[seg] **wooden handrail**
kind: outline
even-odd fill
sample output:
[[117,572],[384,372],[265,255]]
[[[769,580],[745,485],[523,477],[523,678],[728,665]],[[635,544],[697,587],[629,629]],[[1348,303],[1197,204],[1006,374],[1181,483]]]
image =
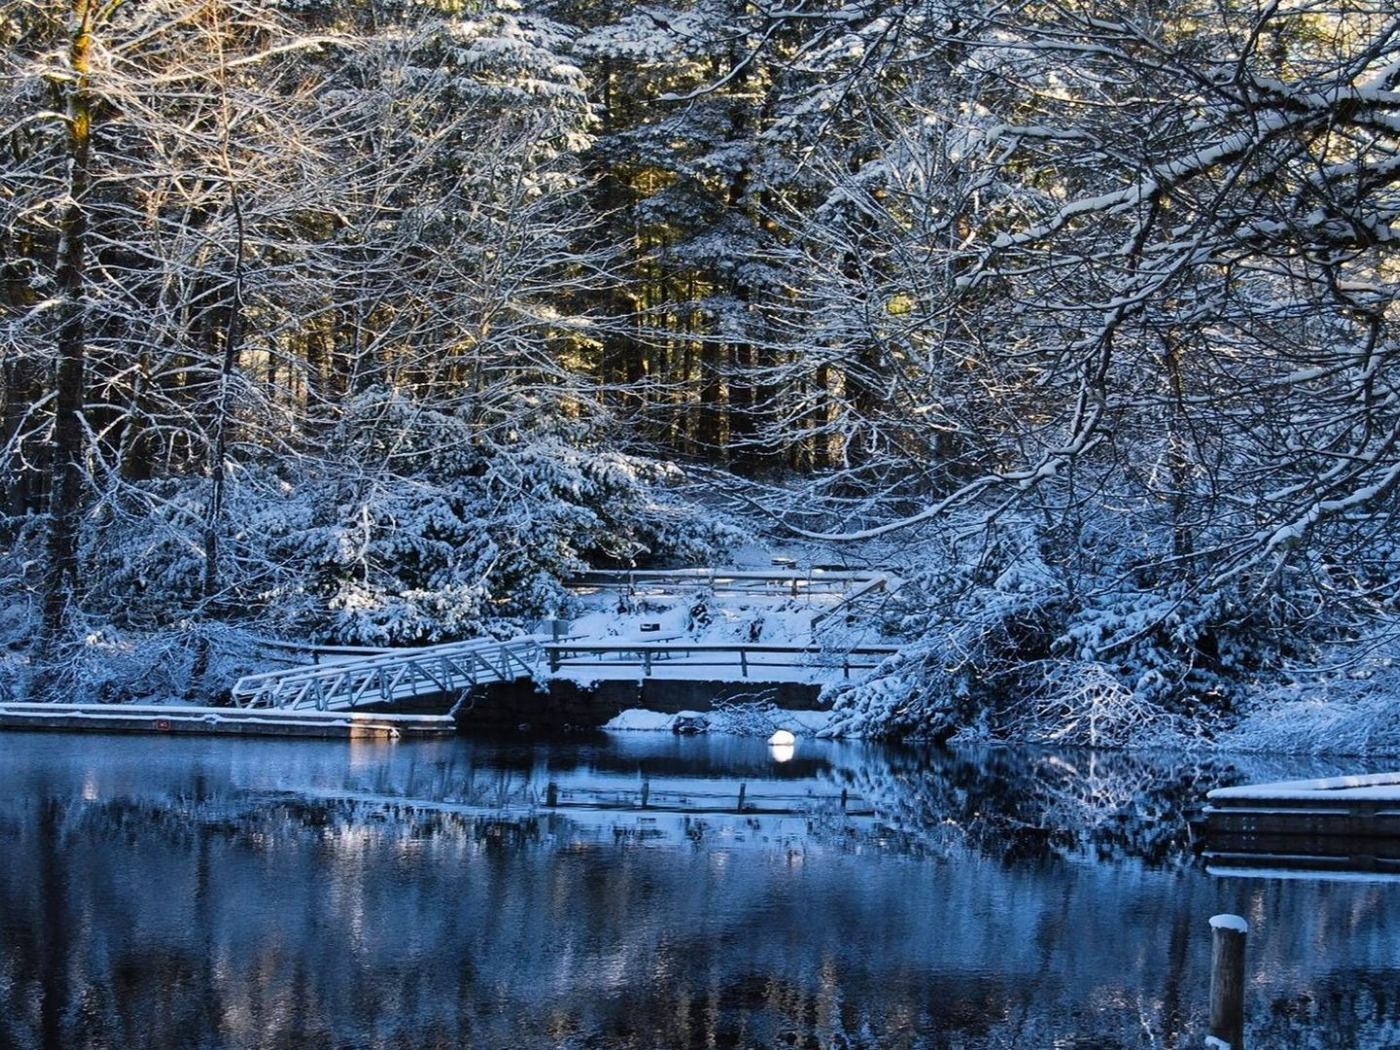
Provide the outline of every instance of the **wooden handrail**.
[[[739,666],[742,677],[748,678],[752,667],[810,667],[823,665],[797,660],[751,662],[750,657],[758,655],[799,656],[831,656],[835,668],[837,658],[844,675],[848,677],[853,668],[866,669],[876,666],[876,662],[853,663],[852,657],[870,656],[882,658],[899,652],[896,646],[861,646],[834,651],[818,646],[698,643],[679,641],[655,642],[595,643],[579,642],[546,643],[540,646],[547,656],[551,672],[556,673],[573,657],[616,655],[620,657],[631,655],[632,660],[619,660],[614,666],[641,666],[645,678],[651,675],[655,661],[668,656],[693,656],[697,654],[726,654],[734,658],[726,660],[688,660],[685,667]],[[571,666],[597,666],[576,663]]]
[[843,590],[853,585],[865,585],[886,575],[875,571],[829,570],[824,569],[730,570],[707,568],[663,570],[589,570],[573,574],[565,580],[565,585],[574,588],[593,587],[632,592],[642,586],[683,585],[703,585],[714,591],[751,591],[755,585],[786,590],[795,596],[803,592]]
[[849,648],[832,649],[817,645],[789,645],[734,643],[705,643],[681,641],[669,641],[595,642],[581,640],[541,643],[540,647],[548,653],[557,651],[610,653],[633,652],[735,652],[781,654],[891,655],[900,651],[900,647],[891,645],[866,645]]

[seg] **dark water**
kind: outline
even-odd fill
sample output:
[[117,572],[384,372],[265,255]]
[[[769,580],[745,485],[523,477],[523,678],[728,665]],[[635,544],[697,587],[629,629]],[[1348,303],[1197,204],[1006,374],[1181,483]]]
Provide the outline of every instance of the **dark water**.
[[1212,878],[1195,857],[1189,816],[1207,788],[1244,779],[1359,771],[1356,766],[1242,765],[1182,758],[999,752],[966,755],[800,742],[792,759],[778,763],[760,741],[639,736],[527,747],[457,740],[402,744],[0,734],[0,1048],[732,1047],[1139,1048],[1200,1047],[1204,1033],[1212,913],[1234,911],[1251,919],[1250,1048],[1400,1048],[1400,883]]

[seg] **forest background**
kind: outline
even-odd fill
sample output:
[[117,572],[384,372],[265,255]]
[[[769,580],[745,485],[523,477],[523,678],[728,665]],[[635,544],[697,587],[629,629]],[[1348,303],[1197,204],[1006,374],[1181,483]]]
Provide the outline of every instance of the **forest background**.
[[904,650],[837,703],[846,732],[1075,740],[1092,723],[1099,742],[1203,741],[1245,724],[1259,745],[1400,749],[1390,713],[1397,693],[1400,286],[1400,17],[1381,0],[824,1],[633,3],[616,0],[2,0],[0,36],[0,694],[36,698],[217,697],[258,636],[396,646],[508,631],[568,608],[561,578],[584,564],[678,563],[716,557],[738,534],[726,506],[777,535],[898,552],[908,583],[885,613]]

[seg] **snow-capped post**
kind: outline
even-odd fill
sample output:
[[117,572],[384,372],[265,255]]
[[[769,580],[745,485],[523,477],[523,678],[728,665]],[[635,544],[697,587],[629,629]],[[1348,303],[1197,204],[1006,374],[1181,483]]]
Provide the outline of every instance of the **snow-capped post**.
[[1207,1050],[1244,1050],[1244,1014],[1245,950],[1248,927],[1247,921],[1237,915],[1221,914],[1212,917],[1210,921],[1213,933],[1210,1015],[1210,1034],[1206,1042]]

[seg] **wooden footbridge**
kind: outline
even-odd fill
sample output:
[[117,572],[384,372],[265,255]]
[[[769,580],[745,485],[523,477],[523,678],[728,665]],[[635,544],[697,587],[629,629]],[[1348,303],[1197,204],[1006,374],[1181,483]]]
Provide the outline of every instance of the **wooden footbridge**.
[[[464,695],[479,686],[549,676],[564,668],[596,667],[600,672],[638,670],[643,677],[694,678],[733,675],[748,679],[783,674],[773,669],[839,669],[848,678],[853,669],[869,669],[896,649],[888,646],[838,647],[834,649],[815,645],[703,644],[673,636],[624,640],[561,639],[557,634],[530,636],[504,642],[486,639],[399,650],[312,650],[329,657],[327,662],[244,676],[233,687],[232,698],[239,707],[292,710],[346,711],[369,705],[380,707],[423,696]],[[855,601],[887,588],[893,577],[882,574],[783,568],[773,572],[726,572],[709,569],[665,572],[591,572],[570,583],[580,589],[614,588],[633,593],[698,584],[714,591],[761,592],[790,596],[822,594],[838,597],[833,607],[813,618],[813,630],[836,609],[850,612]]]

